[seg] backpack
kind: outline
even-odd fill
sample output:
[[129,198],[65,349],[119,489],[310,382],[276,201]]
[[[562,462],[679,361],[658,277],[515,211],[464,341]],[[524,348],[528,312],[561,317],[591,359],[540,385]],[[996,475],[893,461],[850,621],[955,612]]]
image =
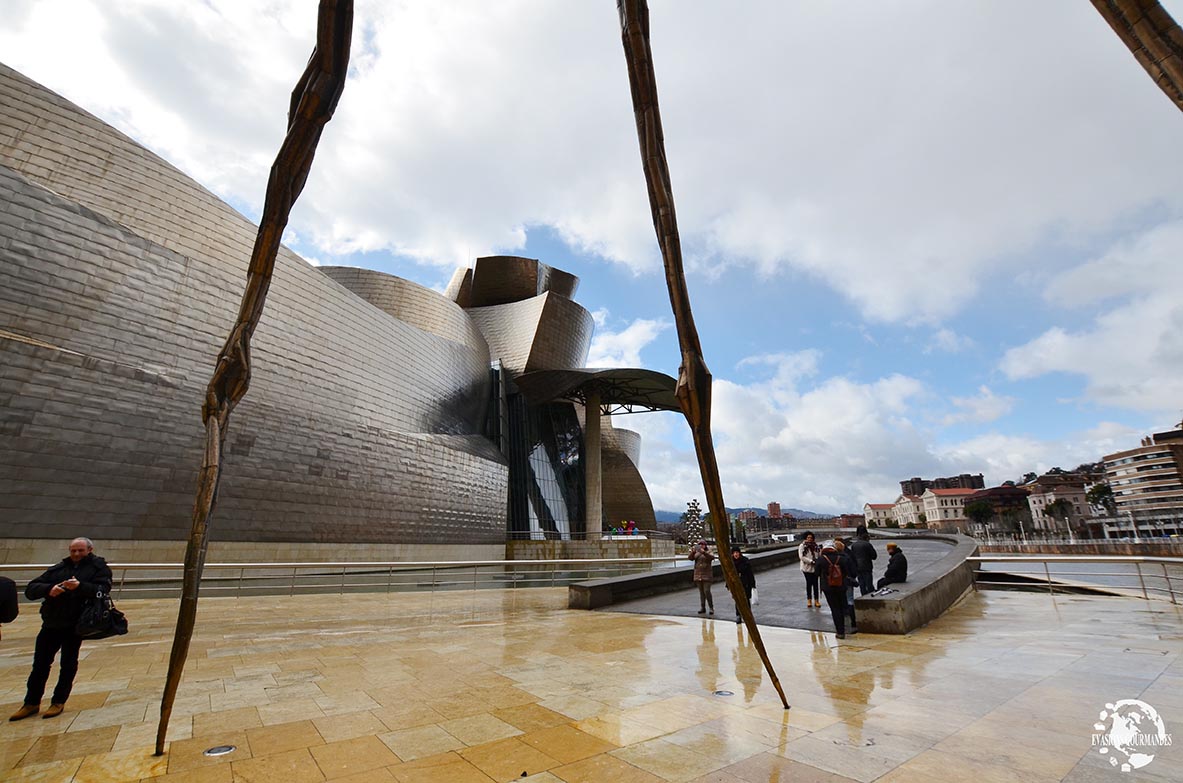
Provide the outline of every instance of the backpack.
[[826,575],[827,585],[830,587],[846,587],[845,576],[842,568],[840,559],[833,559],[828,556],[824,557],[828,565]]

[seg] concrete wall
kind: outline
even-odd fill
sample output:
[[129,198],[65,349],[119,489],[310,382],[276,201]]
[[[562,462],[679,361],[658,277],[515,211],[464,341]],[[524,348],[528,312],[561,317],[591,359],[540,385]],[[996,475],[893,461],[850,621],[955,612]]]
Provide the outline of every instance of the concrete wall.
[[583,541],[531,540],[507,541],[505,545],[505,560],[542,560],[569,559],[673,557],[675,553],[673,540],[639,539],[626,541],[605,539]]
[[[685,566],[664,569],[651,573],[606,578],[586,581],[569,586],[568,608],[573,609],[594,609],[621,601],[685,589],[693,587],[692,566],[688,561]],[[797,547],[786,547],[748,555],[754,573],[799,562]],[[713,570],[715,581],[723,580],[721,564],[715,563]]]
[[904,634],[923,626],[940,616],[972,588],[974,567],[965,560],[978,552],[977,542],[972,538],[956,535],[916,535],[908,537],[947,541],[953,545],[949,555],[915,572],[909,572],[909,582],[890,585],[896,592],[880,597],[868,595],[855,598],[855,606],[860,632]]

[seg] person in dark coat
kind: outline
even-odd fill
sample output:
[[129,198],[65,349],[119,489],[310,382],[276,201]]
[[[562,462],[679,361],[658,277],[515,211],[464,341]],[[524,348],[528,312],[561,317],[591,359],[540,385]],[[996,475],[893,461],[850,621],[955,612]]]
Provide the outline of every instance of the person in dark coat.
[[[731,550],[733,561],[746,597],[750,603],[756,583],[751,563],[747,557],[743,555],[740,546],[733,546]],[[742,619],[739,612],[738,604],[736,604],[736,624],[742,623]]]
[[889,562],[885,574],[877,583],[877,590],[887,585],[906,582],[907,576],[907,560],[899,546],[894,543],[888,543],[887,548],[889,556]]
[[11,623],[19,614],[19,609],[18,596],[15,583],[12,579],[5,577],[0,577],[0,624],[7,623]]
[[[857,577],[851,564],[851,560],[843,555],[836,549],[834,541],[830,540],[823,543],[816,565],[822,592],[829,606],[838,639],[845,639],[847,607],[846,592],[847,585],[856,581]],[[835,574],[836,584],[832,584],[831,573]]]
[[869,540],[869,534],[865,525],[859,525],[856,530],[856,539],[850,547],[850,553],[855,562],[860,595],[866,595],[874,590],[873,571],[873,561],[877,559],[877,553],[874,546]]
[[111,589],[112,574],[104,559],[93,554],[93,542],[86,538],[76,538],[69,544],[69,556],[30,582],[24,592],[30,600],[44,599],[40,609],[42,627],[36,639],[33,666],[27,682],[27,692],[22,707],[10,717],[10,721],[22,720],[38,713],[54,658],[60,652],[60,669],[58,681],[51,698],[51,704],[42,718],[50,718],[60,715],[70,694],[78,666],[79,653],[82,641],[75,629],[87,601],[100,591],[107,592]]
[[[854,591],[857,586],[857,579],[847,578],[845,597],[845,609],[849,622],[848,631],[852,634],[858,634],[858,629],[854,603],[855,597]],[[848,538],[835,538],[835,548],[846,561],[846,570],[852,574],[857,574],[857,565],[851,553],[852,540]]]
[[700,604],[699,614],[706,614],[709,606],[709,613],[714,615],[713,602],[713,597],[711,593],[711,584],[713,580],[713,561],[715,557],[709,550],[707,542],[704,538],[690,551],[688,559],[694,561],[693,574],[692,578],[699,592]]

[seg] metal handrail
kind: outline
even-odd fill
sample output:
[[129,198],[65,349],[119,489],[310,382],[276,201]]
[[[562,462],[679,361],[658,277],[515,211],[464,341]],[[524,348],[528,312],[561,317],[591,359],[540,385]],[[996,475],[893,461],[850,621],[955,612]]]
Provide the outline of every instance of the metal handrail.
[[[240,595],[266,593],[293,595],[297,592],[314,591],[318,593],[417,591],[554,586],[587,579],[666,567],[693,567],[680,556],[661,557],[432,561],[369,561],[207,563],[203,589],[209,593]],[[109,563],[114,579],[113,594],[119,598],[137,594],[172,595],[179,591],[183,566],[179,563],[114,563]],[[39,573],[48,566],[42,564],[4,564],[5,571]]]
[[[1172,604],[1179,604],[1180,593],[1176,591],[1168,565],[1183,568],[1183,558],[1127,555],[1104,556],[1099,555],[981,555],[965,558],[969,563],[993,563],[1030,564],[1036,566],[1036,570],[1015,569],[1011,573],[1022,576],[1043,575],[1043,582],[1053,595],[1056,588],[1085,587],[1118,591],[1132,590],[1146,600],[1150,600],[1152,594],[1161,594],[1169,598]],[[1059,570],[1053,573],[1048,565],[1053,563],[1080,563],[1131,564],[1135,566],[1135,571],[1077,571]],[[982,576],[994,573],[980,568],[974,571],[975,585],[1015,587],[1014,583],[983,579]],[[1090,583],[1087,578],[1096,576],[1119,577],[1136,576],[1137,582],[1133,584]],[[1162,575],[1152,572],[1143,573],[1143,565],[1161,567]],[[1166,587],[1147,583],[1147,579],[1165,581]],[[1084,577],[1078,582],[1067,582],[1062,577]],[[1183,581],[1183,574],[1177,574],[1174,579]]]

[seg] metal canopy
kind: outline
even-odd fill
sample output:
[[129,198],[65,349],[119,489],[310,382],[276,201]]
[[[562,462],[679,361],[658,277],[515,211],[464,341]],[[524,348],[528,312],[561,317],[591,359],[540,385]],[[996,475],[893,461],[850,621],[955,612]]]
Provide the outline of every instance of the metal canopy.
[[663,373],[642,369],[582,369],[543,370],[524,373],[514,381],[520,392],[534,405],[556,400],[566,400],[586,405],[588,396],[593,393],[599,393],[601,413],[605,415],[662,410],[679,411],[680,407],[675,394],[677,380]]

